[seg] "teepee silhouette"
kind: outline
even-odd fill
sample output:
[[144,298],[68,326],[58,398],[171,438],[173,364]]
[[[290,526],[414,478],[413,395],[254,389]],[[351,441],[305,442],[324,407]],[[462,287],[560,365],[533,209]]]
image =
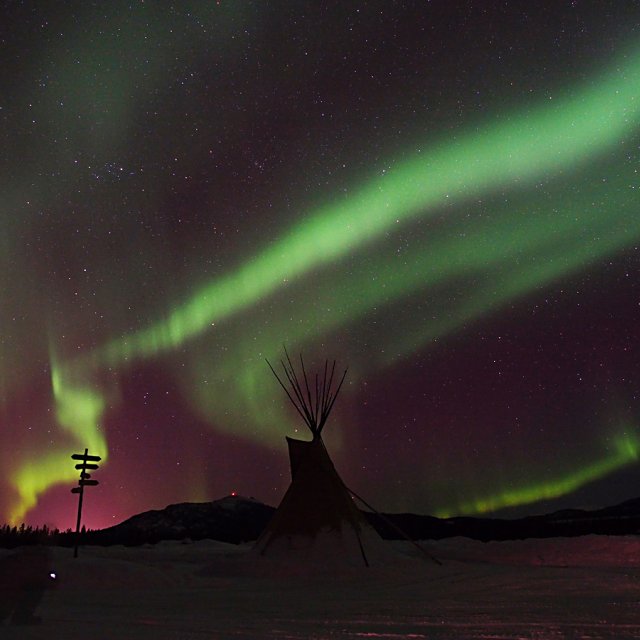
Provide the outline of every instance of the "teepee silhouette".
[[336,377],[336,361],[331,365],[326,361],[321,376],[317,372],[310,381],[301,355],[300,360],[301,377],[296,371],[285,348],[285,359],[281,360],[282,378],[267,359],[267,364],[312,435],[312,440],[306,441],[287,437],[291,472],[291,483],[271,521],[256,543],[255,548],[260,555],[301,558],[325,562],[328,556],[350,564],[370,565],[369,548],[383,542],[364,518],[336,470],[322,439],[322,432],[346,377],[347,369]]

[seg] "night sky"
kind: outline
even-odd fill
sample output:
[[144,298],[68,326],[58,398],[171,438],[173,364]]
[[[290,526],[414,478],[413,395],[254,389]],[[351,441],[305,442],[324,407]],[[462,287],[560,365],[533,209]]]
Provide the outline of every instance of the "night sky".
[[2,176],[0,231],[0,522],[74,526],[76,472],[69,456],[86,448],[104,459],[86,496],[85,524],[106,527],[139,512],[177,502],[214,500],[233,491],[277,505],[290,480],[284,435],[308,435],[264,362],[279,360],[284,344],[293,355],[302,352],[311,371],[331,358],[350,371],[323,437],[345,482],[379,509],[447,515],[522,515],[566,507],[597,508],[640,495],[640,28],[640,2],[540,1],[325,2],[307,1],[4,2],[0,11]]

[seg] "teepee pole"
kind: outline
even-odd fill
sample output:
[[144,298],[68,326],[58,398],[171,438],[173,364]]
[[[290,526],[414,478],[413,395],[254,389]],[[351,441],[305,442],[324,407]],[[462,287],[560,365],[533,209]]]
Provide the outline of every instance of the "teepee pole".
[[354,526],[353,528],[355,532],[359,547],[365,566],[368,568],[370,567],[364,548],[360,534],[359,530],[358,530],[357,526]]
[[293,398],[284,384],[268,360],[266,360],[268,365],[276,379],[287,395],[291,403],[299,414],[305,423],[307,423],[307,418],[301,410],[296,402]]
[[309,412],[312,417],[314,425],[317,425],[317,419],[315,415],[310,389],[302,355],[300,354],[300,360],[307,396]]
[[307,424],[314,435],[315,436],[317,426],[313,418],[312,412],[305,399],[304,394],[286,348],[285,349],[285,353],[288,365],[288,370],[283,361],[281,361],[284,370],[303,411],[306,417]]
[[442,567],[442,562],[428,552],[414,540],[405,533],[404,531],[385,516],[373,507],[360,496],[349,488],[343,481],[343,485],[347,491],[378,516],[403,538],[415,546],[421,553],[434,562]]
[[344,372],[341,380],[335,392],[332,397],[329,405],[326,411],[321,418],[321,422],[318,429],[318,433],[320,433],[325,424],[340,391],[346,377],[348,369],[347,367]]

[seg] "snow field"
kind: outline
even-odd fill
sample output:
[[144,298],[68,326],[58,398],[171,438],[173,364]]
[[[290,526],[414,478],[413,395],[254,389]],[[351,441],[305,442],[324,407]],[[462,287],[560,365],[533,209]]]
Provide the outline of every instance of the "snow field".
[[640,537],[588,536],[577,538],[482,543],[461,538],[426,543],[427,550],[443,562],[442,567],[425,560],[406,542],[385,543],[397,553],[397,562],[368,569],[350,567],[344,571],[307,573],[301,565],[296,572],[271,576],[266,565],[249,552],[250,546],[239,547],[211,541],[191,543],[164,542],[154,547],[85,547],[74,561],[71,549],[53,549],[53,563],[59,577],[57,590],[47,591],[36,613],[44,619],[40,626],[0,626],[0,638],[64,640],[149,639],[346,639],[369,638],[392,639],[611,639],[640,638]]

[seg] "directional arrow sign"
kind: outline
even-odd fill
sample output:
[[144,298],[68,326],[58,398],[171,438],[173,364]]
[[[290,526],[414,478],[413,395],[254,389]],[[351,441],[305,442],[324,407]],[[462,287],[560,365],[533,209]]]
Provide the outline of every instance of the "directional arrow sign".
[[75,469],[83,470],[87,469],[94,470],[98,469],[98,465],[96,464],[79,464],[75,465]]
[[71,493],[78,494],[76,493],[81,493],[82,489],[80,487],[76,487],[71,489]]
[[79,479],[79,484],[82,486],[94,486],[99,484],[100,483],[96,480]]
[[83,479],[87,479],[91,478],[91,475],[87,473],[83,472],[80,474],[80,478]]
[[101,460],[101,457],[97,456],[81,454],[74,454],[70,457],[75,460],[79,460],[97,462]]

